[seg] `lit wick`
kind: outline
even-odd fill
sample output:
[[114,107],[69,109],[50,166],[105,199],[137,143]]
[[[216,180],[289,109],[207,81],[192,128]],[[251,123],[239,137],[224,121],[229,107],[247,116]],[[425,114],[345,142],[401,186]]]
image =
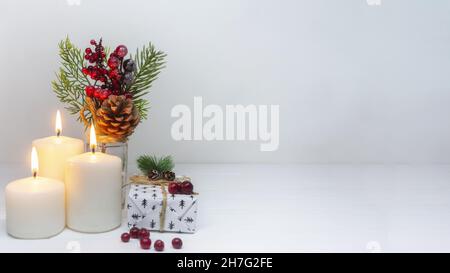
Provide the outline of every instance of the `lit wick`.
[[59,137],[61,135],[62,129],[61,115],[59,109],[56,114],[55,130],[56,132],[57,137]]
[[97,144],[95,129],[94,125],[95,124],[91,123],[90,132],[90,147],[93,154],[95,154],[95,151]]
[[38,158],[37,151],[35,147],[32,148],[31,157],[31,169],[33,177],[34,178],[38,177],[37,176],[38,168]]

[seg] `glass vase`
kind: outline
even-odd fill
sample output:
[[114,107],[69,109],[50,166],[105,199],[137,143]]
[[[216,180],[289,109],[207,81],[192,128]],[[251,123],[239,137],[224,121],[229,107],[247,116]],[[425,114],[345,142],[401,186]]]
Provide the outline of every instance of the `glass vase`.
[[[128,142],[126,141],[124,142],[100,142],[97,147],[97,151],[108,154],[118,156],[122,161],[122,208],[124,207],[126,192],[126,187],[123,185],[126,185],[127,181],[127,177],[128,155]],[[87,143],[86,151],[90,151],[89,143],[88,145]]]

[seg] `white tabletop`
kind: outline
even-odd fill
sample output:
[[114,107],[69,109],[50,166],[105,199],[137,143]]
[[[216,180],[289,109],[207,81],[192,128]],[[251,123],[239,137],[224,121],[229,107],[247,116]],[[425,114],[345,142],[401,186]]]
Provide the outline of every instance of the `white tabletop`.
[[[196,191],[200,192],[198,230],[196,234],[174,234],[153,232],[150,237],[154,240],[160,238],[166,242],[166,251],[173,251],[170,246],[170,239],[176,236],[183,238],[185,252],[331,252],[383,252],[450,251],[450,165],[248,165],[178,164],[176,170],[177,174],[186,174],[192,177]],[[126,230],[125,226],[111,232],[99,234],[83,234],[68,230],[48,240],[18,240],[7,235],[5,230],[4,197],[4,187],[8,181],[27,176],[28,167],[19,165],[0,165],[0,252],[149,252],[139,249],[137,240],[126,244],[120,242],[120,234]]]

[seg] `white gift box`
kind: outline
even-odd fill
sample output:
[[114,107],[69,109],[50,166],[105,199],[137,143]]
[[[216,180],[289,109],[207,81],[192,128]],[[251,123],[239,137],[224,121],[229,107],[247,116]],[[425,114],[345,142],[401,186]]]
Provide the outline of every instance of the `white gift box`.
[[[134,226],[140,228],[146,228],[150,230],[155,230],[172,232],[193,233],[196,231],[198,195],[170,194],[166,189],[166,202],[164,203],[164,196],[161,186],[157,185],[150,185],[132,184],[128,193],[126,206],[127,212],[128,227],[130,228]],[[162,220],[164,222],[162,227],[161,225]],[[163,212],[164,206],[166,207]]]

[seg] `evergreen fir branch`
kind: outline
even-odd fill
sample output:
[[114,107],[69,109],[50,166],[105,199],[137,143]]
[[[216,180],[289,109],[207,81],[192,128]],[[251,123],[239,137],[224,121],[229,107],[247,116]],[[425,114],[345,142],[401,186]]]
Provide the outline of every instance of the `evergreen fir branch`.
[[161,173],[165,171],[170,171],[174,168],[174,164],[171,156],[167,156],[158,158],[156,156],[142,155],[137,160],[137,165],[139,169],[142,173],[146,175],[152,170],[156,170],[160,173]]
[[[66,104],[65,108],[72,114],[77,115],[84,105],[85,87],[90,84],[88,78],[83,74],[81,70],[83,66],[84,57],[82,51],[74,46],[71,42],[68,37],[64,40],[60,41],[59,45],[59,52],[62,62],[62,66],[56,74],[56,80],[52,81],[52,87],[57,97],[61,102]],[[80,120],[79,114],[77,119]]]
[[150,42],[147,47],[145,45],[141,50],[137,49],[136,55],[131,57],[135,61],[137,68],[137,72],[135,72],[133,82],[129,85],[128,91],[133,95],[133,99],[137,106],[141,117],[141,121],[147,119],[148,103],[142,97],[149,93],[148,89],[152,86],[152,84],[157,78],[160,72],[164,67],[166,54],[161,51],[157,51],[153,45]]

